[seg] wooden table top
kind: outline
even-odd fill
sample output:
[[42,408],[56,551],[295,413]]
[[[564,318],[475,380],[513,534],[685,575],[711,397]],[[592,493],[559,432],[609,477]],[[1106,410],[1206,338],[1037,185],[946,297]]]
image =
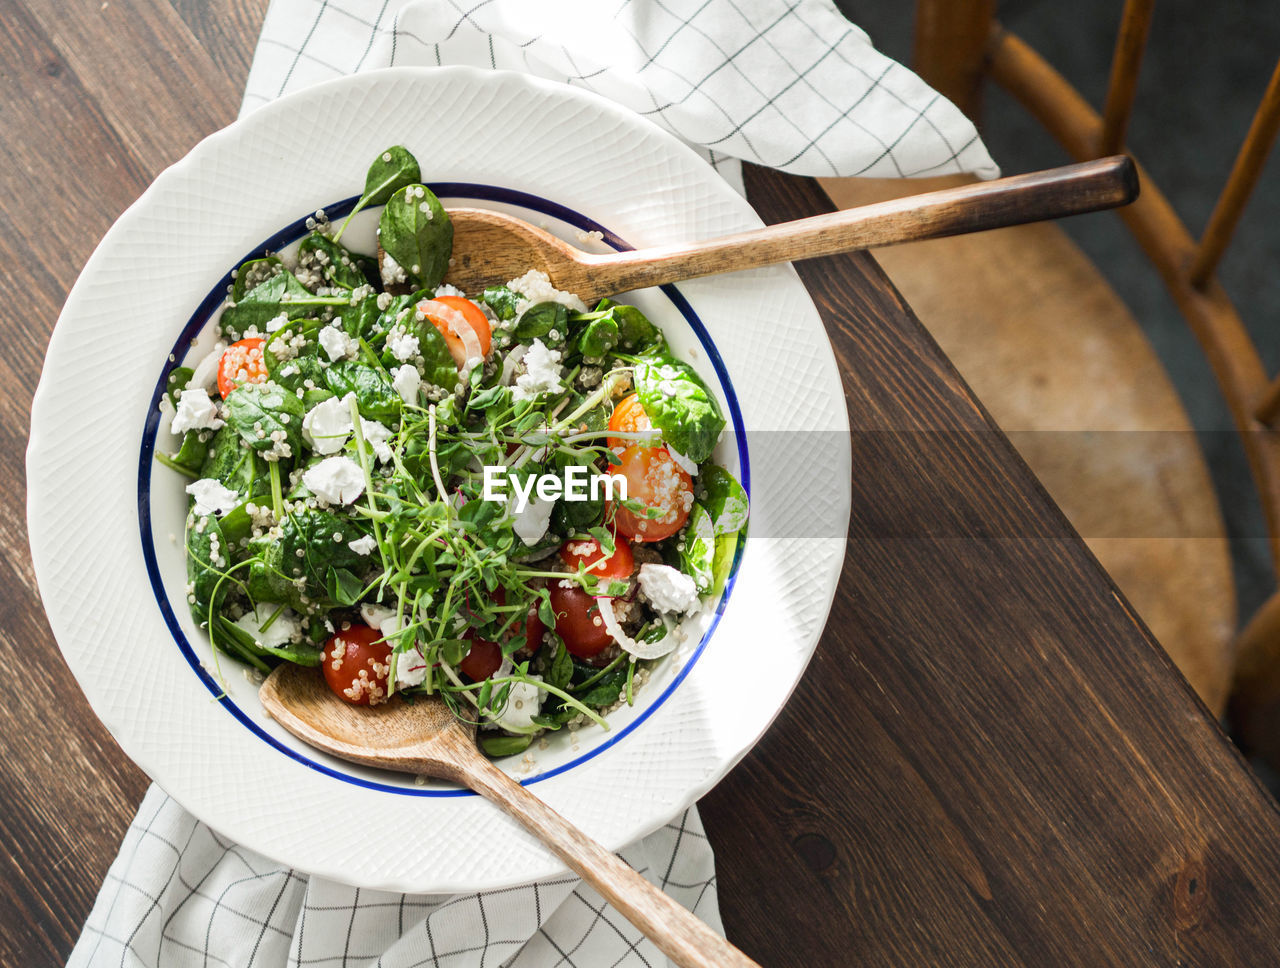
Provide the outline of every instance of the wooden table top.
[[[870,256],[825,259],[800,265],[840,360],[854,439],[854,503],[845,567],[826,632],[801,686],[761,744],[701,804],[718,859],[720,902],[729,936],[764,965],[1260,965],[1280,962],[1280,813]],[[0,718],[6,758],[0,777],[0,964],[50,967],[64,962],[148,782],[94,718],[56,648],[40,606],[26,543],[23,466],[30,402],[51,328],[74,277],[107,227],[161,169],[234,117],[266,0],[0,0],[0,180],[0,328],[7,348],[0,391],[3,504],[0,513],[0,665],[25,672],[3,687]],[[830,208],[815,183],[758,170],[749,172],[750,198],[768,222]]]

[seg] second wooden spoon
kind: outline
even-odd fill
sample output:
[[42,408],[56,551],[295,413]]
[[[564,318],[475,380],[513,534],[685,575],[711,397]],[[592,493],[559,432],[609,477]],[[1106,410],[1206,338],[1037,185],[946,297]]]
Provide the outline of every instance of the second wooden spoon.
[[454,262],[444,280],[471,294],[518,277],[531,269],[543,270],[558,289],[578,294],[587,304],[614,294],[702,276],[913,241],[945,237],[1100,210],[1127,204],[1138,196],[1137,174],[1131,159],[1121,155],[1063,167],[900,198],[709,240],[600,255],[587,253],[522,220],[494,211],[461,208],[448,210],[454,227]]
[[502,771],[477,748],[472,729],[463,726],[438,697],[416,697],[412,704],[397,697],[385,704],[371,707],[352,706],[335,696],[316,670],[283,663],[272,672],[259,690],[263,706],[276,721],[304,742],[342,758],[371,766],[450,780],[467,786],[502,808],[545,844],[658,946],[680,968],[756,968],[760,967],[620,859],[570,824],[567,820]]

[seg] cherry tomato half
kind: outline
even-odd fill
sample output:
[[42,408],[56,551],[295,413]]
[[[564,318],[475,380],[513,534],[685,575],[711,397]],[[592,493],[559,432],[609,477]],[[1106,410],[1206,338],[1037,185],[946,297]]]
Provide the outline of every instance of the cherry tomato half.
[[492,676],[500,667],[502,659],[502,650],[496,643],[474,636],[468,636],[471,646],[467,654],[460,662],[458,668],[461,673],[473,682],[479,682]]
[[355,705],[374,705],[387,700],[387,685],[392,649],[390,644],[384,641],[381,631],[362,624],[354,624],[348,628],[338,631],[327,640],[323,648],[321,666],[326,681],[332,691],[349,703]]
[[561,560],[575,573],[580,562],[585,568],[586,572],[602,580],[629,578],[634,570],[634,559],[630,545],[624,538],[615,536],[615,552],[611,555],[605,555],[604,550],[594,538],[567,541],[561,548],[559,553]]
[[491,345],[491,328],[487,315],[473,302],[463,297],[445,295],[419,303],[418,308],[443,336],[453,358],[459,370],[465,365],[467,354],[463,340],[455,333],[454,327],[446,317],[453,314],[435,314],[422,308],[430,303],[442,304],[449,309],[459,313],[474,330],[479,343],[482,355],[488,357]]
[[[654,430],[652,424],[640,401],[638,394],[632,393],[618,403],[610,417],[607,429],[613,433],[642,433]],[[610,436],[606,441],[610,449],[625,448],[644,441]],[[656,433],[653,442],[649,446],[658,442]]]
[[217,383],[220,394],[225,399],[236,387],[248,383],[264,383],[269,378],[263,355],[264,339],[259,337],[247,337],[231,344],[219,359]]
[[614,526],[619,533],[639,542],[652,542],[662,540],[676,533],[688,519],[693,497],[692,478],[675,463],[666,449],[632,445],[619,453],[620,465],[609,469],[610,473],[623,475],[627,482],[627,496],[650,508],[657,508],[664,513],[654,519],[621,507],[616,508]]
[[551,604],[555,614],[555,629],[564,641],[568,652],[580,658],[591,658],[605,649],[613,640],[600,615],[595,599],[576,584],[567,580],[552,581],[549,592]]

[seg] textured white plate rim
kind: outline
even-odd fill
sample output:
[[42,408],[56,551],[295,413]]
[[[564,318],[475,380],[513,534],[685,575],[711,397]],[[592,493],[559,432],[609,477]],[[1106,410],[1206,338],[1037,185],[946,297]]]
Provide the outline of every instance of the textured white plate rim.
[[[139,732],[144,717],[100,685],[77,616],[92,603],[79,601],[59,584],[61,544],[52,523],[63,497],[53,485],[67,464],[55,454],[65,423],[66,386],[47,364],[32,406],[32,432],[28,452],[28,520],[37,575],[60,646],[96,712],[140,765],[200,818],[223,833],[267,855],[335,879],[393,890],[470,890],[505,886],[559,873],[563,868],[546,850],[516,852],[497,870],[481,874],[467,869],[415,871],[403,864],[389,874],[376,869],[352,873],[349,859],[311,845],[280,841],[280,827],[255,826],[221,808],[207,787],[189,788],[189,776],[175,767],[172,750]],[[75,322],[93,300],[95,288],[110,256],[154,207],[235,139],[336,99],[339,93],[368,97],[389,86],[426,85],[426,89],[463,88],[492,93],[534,92],[538,98],[600,118],[659,148],[662,161],[731,213],[723,232],[760,224],[755,215],[693,152],[653,126],[608,101],[575,89],[518,75],[460,69],[392,69],[329,82],[270,105],[201,142],[188,156],[164,172],[108,233],[90,259],[69,298],[49,345],[48,361],[69,357],[82,333]],[[717,752],[714,766],[698,778],[678,777],[681,794],[661,807],[596,833],[614,848],[659,827],[708,789],[743,756],[775,716],[801,674],[825,620],[843,556],[828,550],[817,564],[823,588],[806,613],[807,644],[783,676],[785,690],[764,716],[753,719],[751,732],[735,735],[730,746]],[[782,274],[806,308],[810,352],[825,353],[822,391],[838,406],[835,425],[847,427],[838,376],[817,315],[790,269]],[[847,437],[843,452],[831,456],[846,485],[828,508],[833,524],[847,523],[849,506]],[[574,815],[572,790],[548,789],[544,795],[573,819]],[[127,427],[115,434],[135,452],[141,428]]]

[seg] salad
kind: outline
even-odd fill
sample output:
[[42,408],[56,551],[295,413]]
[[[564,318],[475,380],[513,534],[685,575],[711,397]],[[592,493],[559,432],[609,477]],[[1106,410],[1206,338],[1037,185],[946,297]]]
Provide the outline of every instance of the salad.
[[[683,640],[682,621],[723,588],[748,518],[746,491],[710,457],[726,423],[714,396],[690,366],[672,355],[660,330],[635,307],[605,299],[589,307],[536,271],[476,294],[443,283],[452,257],[453,225],[408,150],[396,145],[375,159],[355,210],[338,226],[316,213],[295,253],[251,259],[238,268],[218,322],[217,343],[195,366],[173,368],[163,404],[182,443],[156,459],[190,480],[185,537],[188,605],[215,650],[264,675],[282,661],[313,668],[349,704],[378,704],[395,696],[439,695],[460,718],[480,726],[481,746],[493,757],[520,753],[541,733],[596,722],[635,697],[654,663]],[[377,254],[354,252],[341,242],[352,215],[379,205]]]

